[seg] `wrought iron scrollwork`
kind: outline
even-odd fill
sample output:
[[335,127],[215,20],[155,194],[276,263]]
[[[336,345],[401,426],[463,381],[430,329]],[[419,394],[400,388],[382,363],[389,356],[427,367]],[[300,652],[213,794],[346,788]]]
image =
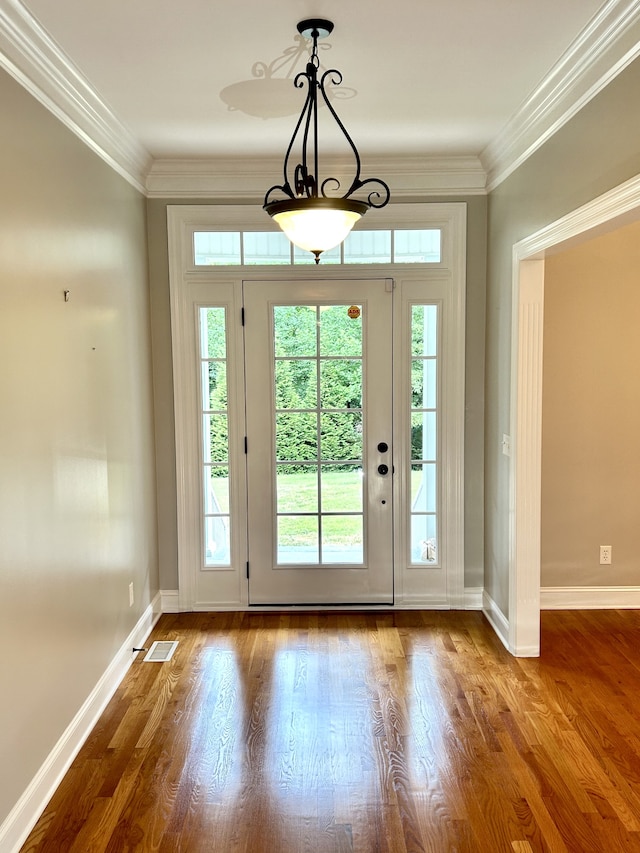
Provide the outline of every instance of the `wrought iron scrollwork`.
[[[333,25],[326,21],[305,21],[298,25],[299,32],[313,39],[312,52],[305,71],[295,75],[294,84],[297,88],[307,87],[306,99],[285,155],[283,167],[283,183],[272,186],[265,195],[264,207],[269,213],[269,206],[279,204],[278,200],[271,197],[279,192],[290,199],[311,199],[350,200],[354,203],[360,202],[364,205],[363,212],[370,207],[382,208],[390,201],[390,189],[382,179],[376,178],[361,179],[361,159],[355,144],[333,106],[327,92],[326,85],[339,86],[342,82],[342,75],[337,69],[329,69],[318,79],[319,60],[318,55],[318,43],[321,27],[326,27],[324,35],[331,32]],[[347,191],[341,194],[341,181],[335,176],[325,177],[319,184],[318,115],[318,94],[334,119],[352,152],[355,164],[354,176]],[[290,160],[301,133],[300,160],[293,171],[293,183],[291,179]],[[367,195],[362,199],[350,198],[364,188]]]

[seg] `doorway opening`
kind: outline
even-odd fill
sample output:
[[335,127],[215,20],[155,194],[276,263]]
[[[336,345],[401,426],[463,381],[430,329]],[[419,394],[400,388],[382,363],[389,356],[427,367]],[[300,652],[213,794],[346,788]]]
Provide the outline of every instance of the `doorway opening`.
[[509,608],[508,624],[491,620],[508,649],[517,656],[537,656],[540,652],[540,552],[541,520],[540,516],[542,425],[542,359],[544,284],[544,258],[546,253],[564,249],[637,220],[640,209],[640,177],[636,177],[514,245],[511,375],[511,413],[512,459],[510,471],[510,504],[514,509],[510,523]]

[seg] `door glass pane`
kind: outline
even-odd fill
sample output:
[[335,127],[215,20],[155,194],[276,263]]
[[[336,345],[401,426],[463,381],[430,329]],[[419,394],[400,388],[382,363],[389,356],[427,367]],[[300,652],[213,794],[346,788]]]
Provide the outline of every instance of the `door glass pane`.
[[356,461],[362,459],[362,412],[341,412],[337,413],[321,413],[321,437],[322,459],[326,461],[333,460],[347,460]]
[[286,514],[301,512],[318,513],[318,488],[317,465],[303,466],[277,465],[276,470],[277,513]]
[[364,558],[363,539],[363,521],[362,516],[344,515],[346,516],[322,516],[322,562],[326,564],[361,564]]
[[359,466],[330,466],[322,465],[321,470],[321,502],[323,512],[354,512],[361,513],[363,508],[363,472]]
[[326,359],[321,362],[321,385],[322,393],[321,404],[323,408],[358,409],[362,408],[362,361],[347,359]]
[[411,350],[411,437],[410,500],[411,511],[409,552],[411,563],[418,565],[438,565],[437,538],[438,490],[437,485],[438,461],[437,455],[438,449],[437,431],[438,427],[438,305],[412,305]]
[[278,461],[308,461],[317,459],[317,413],[307,413],[303,412],[285,413],[276,413],[276,457]]
[[276,357],[315,357],[317,353],[317,312],[315,306],[301,305],[294,306],[274,306],[274,340]]
[[320,352],[322,356],[357,357],[362,357],[362,306],[341,305],[339,306],[320,306],[319,313],[320,343]]
[[275,434],[277,516],[277,564],[361,564],[363,560],[363,490],[362,467],[363,442],[362,393],[363,383],[361,306],[354,313],[348,305],[278,306],[273,307]]
[[277,564],[310,564],[317,565],[319,561],[318,526],[318,516],[287,516],[279,515],[277,522]]
[[275,365],[276,397],[276,406],[280,409],[308,409],[317,407],[318,382],[317,375],[317,361],[306,359],[277,359]]
[[202,416],[201,460],[203,507],[203,564],[205,568],[226,567],[231,564],[230,541],[229,445],[226,344],[226,313],[223,307],[199,308],[200,340],[200,372],[201,378],[200,401]]

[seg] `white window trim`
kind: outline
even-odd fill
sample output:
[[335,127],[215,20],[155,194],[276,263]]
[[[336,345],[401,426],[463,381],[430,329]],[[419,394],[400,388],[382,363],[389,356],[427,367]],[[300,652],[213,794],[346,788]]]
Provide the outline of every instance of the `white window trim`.
[[[436,598],[422,596],[415,580],[422,570],[413,566],[406,569],[406,553],[396,553],[396,609],[421,608],[464,609],[464,460],[466,203],[439,203],[394,204],[371,213],[372,219],[363,226],[364,230],[441,227],[442,231],[441,263],[399,264],[331,264],[321,268],[323,278],[366,277],[390,277],[400,287],[424,280],[441,282],[446,289],[449,308],[443,329],[443,347],[447,347],[446,370],[447,403],[442,413],[441,429],[442,475],[441,519],[450,522],[441,526],[441,548],[448,565],[446,595]],[[195,488],[199,495],[199,467],[190,470],[185,460],[198,458],[188,416],[197,409],[196,391],[186,381],[194,354],[184,346],[187,324],[193,323],[192,305],[187,286],[190,282],[240,283],[243,278],[281,278],[292,274],[304,280],[318,276],[316,265],[272,266],[195,267],[193,255],[193,232],[199,230],[278,230],[276,226],[259,206],[251,205],[169,205],[167,211],[176,447],[176,466],[178,497],[178,569],[180,610],[215,609],[241,610],[248,607],[243,561],[235,565],[237,591],[223,601],[207,603],[194,601],[193,575],[189,568],[197,559],[196,548],[187,535],[192,520],[187,502],[180,498]],[[404,381],[400,357],[396,363],[398,381]],[[235,356],[229,352],[229,358],[241,356],[241,348],[236,347]]]
[[[214,269],[222,269],[226,271],[243,271],[244,276],[258,269],[269,269],[269,265],[264,267],[254,264],[244,266],[239,264],[214,266],[195,265],[193,251],[193,233],[200,231],[241,231],[280,232],[278,226],[261,208],[254,205],[195,205],[191,206],[167,206],[170,258],[177,250],[186,263],[184,269],[193,274],[207,275]],[[440,262],[374,264],[378,270],[385,266],[391,266],[395,269],[415,267],[444,270],[452,269],[456,260],[456,244],[450,235],[456,231],[456,212],[465,208],[464,203],[435,203],[431,204],[393,204],[371,213],[371,219],[363,219],[354,230],[368,231],[430,228],[442,230],[441,257]],[[359,270],[364,265],[351,262],[343,264],[329,263],[323,269]],[[278,265],[282,269],[291,268],[297,271],[305,268],[306,264]]]

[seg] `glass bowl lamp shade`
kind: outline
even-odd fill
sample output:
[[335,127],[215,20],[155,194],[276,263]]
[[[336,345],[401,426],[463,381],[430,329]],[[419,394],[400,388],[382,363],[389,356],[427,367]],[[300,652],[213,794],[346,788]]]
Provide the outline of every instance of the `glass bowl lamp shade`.
[[328,198],[302,198],[270,202],[265,208],[293,244],[301,249],[314,253],[317,262],[321,253],[337,246],[344,241],[357,221],[362,217],[369,207],[364,201]]
[[[298,24],[298,33],[313,41],[313,48],[305,70],[295,77],[294,86],[307,89],[306,99],[285,156],[283,170],[283,183],[272,186],[266,193],[263,208],[279,226],[293,244],[314,254],[317,265],[321,253],[342,243],[354,225],[371,207],[380,208],[387,204],[390,198],[389,186],[379,178],[360,179],[360,156],[354,143],[337,114],[326,91],[325,84],[340,85],[343,76],[335,69],[327,70],[319,77],[318,39],[328,36],[333,30],[333,23],[323,19],[307,19]],[[341,184],[337,177],[329,176],[320,178],[318,130],[319,126],[318,105],[319,96],[326,109],[325,113],[335,121],[346,142],[354,161],[353,177],[347,191],[340,195]],[[295,149],[299,158],[295,169],[290,163]],[[352,194],[361,191],[365,198],[353,198]],[[274,194],[281,194],[285,198],[273,198]]]

